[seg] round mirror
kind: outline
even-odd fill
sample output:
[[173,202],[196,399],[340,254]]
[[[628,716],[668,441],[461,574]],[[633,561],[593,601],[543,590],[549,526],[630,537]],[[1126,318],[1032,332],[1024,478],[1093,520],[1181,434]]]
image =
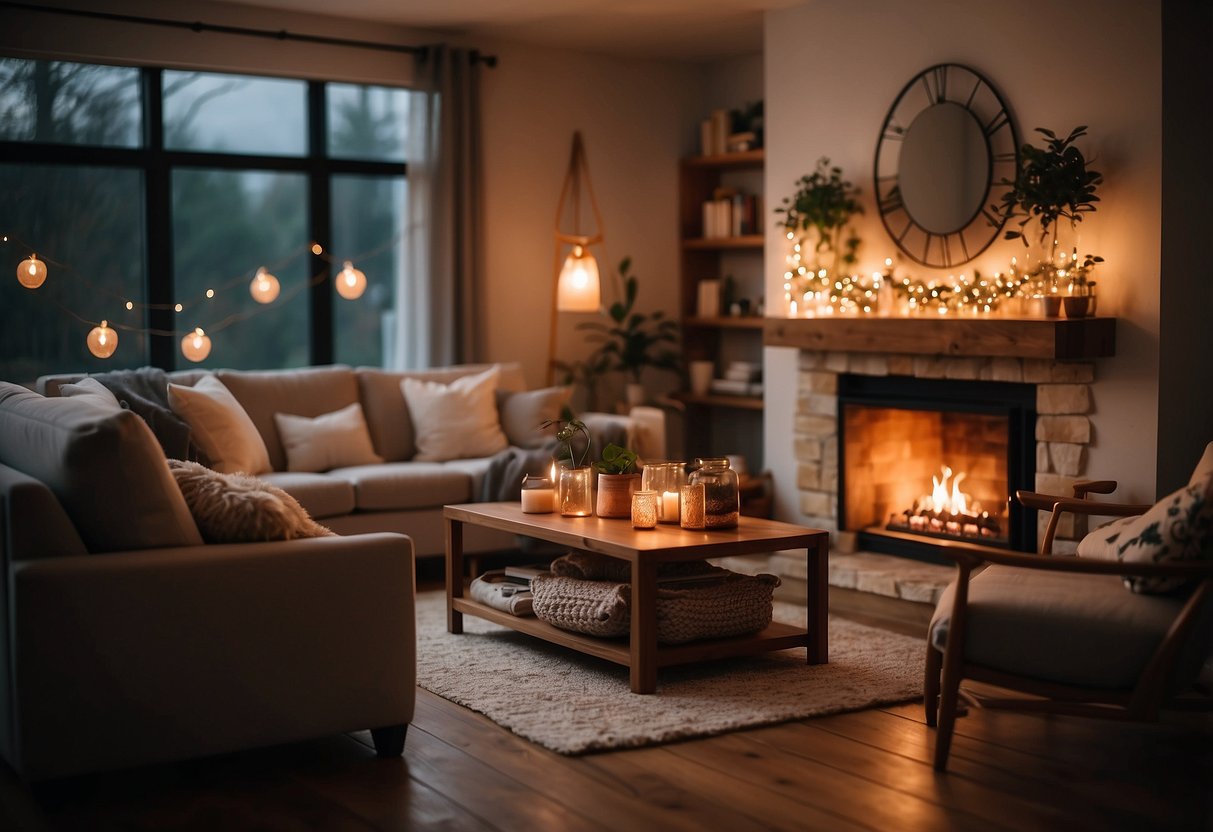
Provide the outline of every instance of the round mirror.
[[875,162],[876,193],[882,221],[896,245],[915,261],[934,268],[948,268],[972,260],[997,237],[1002,224],[989,205],[998,200],[1002,179],[1012,179],[1017,168],[1018,138],[1007,107],[992,86],[975,71],[956,64],[940,64],[918,75],[900,92],[883,125]]

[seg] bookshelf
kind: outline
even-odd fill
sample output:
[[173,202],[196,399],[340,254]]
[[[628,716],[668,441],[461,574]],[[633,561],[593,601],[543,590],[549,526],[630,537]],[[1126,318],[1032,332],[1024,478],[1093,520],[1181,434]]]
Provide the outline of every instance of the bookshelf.
[[[753,313],[763,294],[764,213],[761,196],[765,150],[759,149],[744,152],[692,157],[682,160],[679,179],[680,315],[685,361],[712,360],[717,378],[731,361],[762,362],[762,319]],[[751,471],[762,471],[762,397],[711,393],[696,395],[688,390],[673,394],[686,407],[685,456],[744,454]],[[741,234],[705,236],[708,210],[703,207],[722,188],[757,197],[757,204]],[[744,316],[731,316],[723,301],[718,315],[704,316],[699,304],[700,280],[723,279],[732,276],[735,300],[749,299],[751,312]]]

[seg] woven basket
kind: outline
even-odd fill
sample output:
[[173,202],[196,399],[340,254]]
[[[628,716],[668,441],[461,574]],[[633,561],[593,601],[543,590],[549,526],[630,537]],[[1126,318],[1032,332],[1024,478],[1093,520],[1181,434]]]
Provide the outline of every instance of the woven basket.
[[[762,630],[771,623],[773,589],[779,585],[779,579],[772,575],[747,576],[722,570],[722,577],[708,581],[703,580],[674,583],[658,588],[656,605],[657,641],[662,644],[678,644],[700,639],[728,637]],[[619,637],[630,633],[631,584],[545,575],[532,579],[533,611],[537,617],[559,628],[601,637]]]

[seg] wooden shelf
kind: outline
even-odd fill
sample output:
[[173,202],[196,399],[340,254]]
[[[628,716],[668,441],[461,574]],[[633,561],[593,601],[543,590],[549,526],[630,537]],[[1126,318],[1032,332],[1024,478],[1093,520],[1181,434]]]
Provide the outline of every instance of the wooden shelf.
[[765,161],[765,150],[760,148],[748,151],[686,158],[682,163],[689,168],[704,168],[713,169],[736,168],[759,168],[763,166]]
[[688,392],[675,392],[671,397],[688,405],[708,406],[761,411],[764,405],[762,397],[718,394],[710,394],[700,395]]
[[765,242],[764,236],[759,234],[733,237],[711,238],[689,238],[682,240],[683,249],[694,250],[762,249]]
[[812,350],[968,357],[1007,357],[1076,360],[1113,356],[1115,350],[1115,318],[1103,317],[1074,319],[1002,318],[976,319],[921,317],[907,318],[851,317],[765,319],[763,345],[791,347]]
[[683,327],[696,327],[709,328],[732,329],[760,330],[764,328],[764,318],[753,316],[738,317],[732,316],[730,317],[714,317],[710,318],[698,317],[687,318],[683,322]]

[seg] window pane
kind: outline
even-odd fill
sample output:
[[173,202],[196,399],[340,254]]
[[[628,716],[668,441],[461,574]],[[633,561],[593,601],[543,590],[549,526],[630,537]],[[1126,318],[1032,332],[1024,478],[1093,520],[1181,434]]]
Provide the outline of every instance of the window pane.
[[132,68],[9,58],[0,58],[0,140],[134,147],[141,145],[142,124],[139,70]]
[[[176,318],[176,329],[187,331],[201,326],[213,340],[209,358],[195,365],[176,352],[177,366],[275,369],[307,365],[309,359],[307,223],[307,178],[301,174],[191,169],[172,172],[173,220],[173,251],[177,300],[187,307]],[[256,268],[264,266],[280,281],[280,295],[269,305],[256,303],[248,288]],[[234,315],[240,318],[222,330],[214,327]],[[205,299],[206,289],[215,289],[214,299]]]
[[326,86],[329,157],[402,162],[406,159],[405,146],[408,120],[409,92],[403,89],[330,83]]
[[368,288],[358,300],[347,300],[334,293],[335,361],[351,365],[383,366],[393,350],[394,327],[393,320],[397,279],[402,270],[404,217],[407,184],[403,177],[334,176],[332,182],[333,226],[333,244],[331,253],[336,260],[334,272],[340,269],[340,261],[347,258],[367,276]]
[[[141,173],[127,169],[0,164],[0,227],[9,239],[0,245],[5,271],[0,277],[0,378],[30,385],[39,375],[60,372],[96,372],[147,364],[147,335],[120,329],[124,326],[144,327],[143,309],[125,310],[125,301],[143,302],[145,284],[143,183]],[[91,325],[78,320],[65,310],[91,321],[106,319],[119,336],[118,350],[108,359],[93,358],[85,344]],[[15,266],[32,252],[48,263],[47,280],[36,290],[25,289],[15,278]]]
[[303,156],[306,152],[306,82],[235,75],[165,70],[163,74],[165,146],[170,149],[292,156]]

